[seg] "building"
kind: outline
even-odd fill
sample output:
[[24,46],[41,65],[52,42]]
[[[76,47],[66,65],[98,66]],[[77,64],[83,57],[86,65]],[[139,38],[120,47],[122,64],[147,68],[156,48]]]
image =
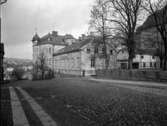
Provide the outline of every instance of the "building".
[[[98,46],[98,49],[94,44],[96,43],[94,38],[90,37],[84,37],[84,39],[82,39],[78,42],[61,49],[53,55],[54,63],[54,69],[55,73],[59,73],[76,75],[85,76],[94,75],[96,74],[96,70],[101,69],[105,69],[105,60],[103,56],[103,51],[104,51],[101,44]],[[110,58],[112,58],[112,54],[113,56],[111,49],[109,52],[109,48],[107,48],[108,52]],[[110,60],[109,67],[111,68],[115,67],[111,65],[113,61],[114,60]]]
[[86,39],[84,40],[83,40],[68,46],[64,48],[59,50],[58,52],[54,53],[54,70],[56,73],[60,73],[76,75],[83,75],[83,76],[87,75],[91,75],[95,74],[95,66],[94,61],[91,56],[92,56],[92,49],[91,45],[92,39]]
[[[135,69],[159,69],[160,67],[160,57],[162,57],[164,53],[164,48],[160,33],[159,32],[156,27],[157,24],[155,20],[153,15],[149,15],[146,20],[141,26],[137,28],[136,33],[135,39],[136,43],[135,53],[136,53],[134,58],[133,61],[132,67]],[[118,65],[119,63],[119,68],[126,69],[127,69],[128,65],[128,54],[126,50],[121,50],[123,51],[120,51],[117,57]],[[160,28],[162,25],[166,27],[167,30],[167,12],[165,9],[167,8],[167,4],[165,7],[160,10],[159,10],[156,12],[155,13],[158,18],[158,24]]]
[[36,33],[33,37],[32,41],[33,45],[33,63],[37,62],[38,60],[38,59],[42,53],[44,54],[46,59],[45,58],[47,66],[52,69],[53,67],[53,54],[57,52],[59,50],[67,46],[68,45],[69,45],[76,42],[76,40],[73,36],[68,34],[64,35],[58,35],[58,32],[56,31],[52,31],[52,33],[48,33],[48,34],[42,37],[38,37],[40,36]]
[[[135,57],[133,59],[132,68],[135,69],[159,69],[160,67],[159,61],[159,57],[154,55],[154,54],[151,53],[154,51],[147,49],[149,50],[140,50],[136,51]],[[122,50],[117,54],[117,58],[118,68],[123,69],[127,69],[128,67],[128,54],[126,50]]]
[[143,50],[150,50],[150,51],[152,54],[152,56],[157,56],[160,58],[155,62],[160,62],[160,60],[158,60],[163,58],[161,57],[164,57],[165,50],[163,40],[162,42],[162,38],[156,26],[157,26],[158,24],[159,28],[166,29],[167,31],[167,4],[165,7],[160,10],[156,11],[155,14],[157,18],[157,23],[155,20],[154,15],[150,15],[143,24],[137,30],[137,35],[139,39],[138,39],[137,43],[137,47]]
[[[70,35],[68,34],[64,36],[61,36],[56,33],[58,32],[53,31],[53,32],[46,35],[42,37],[40,37],[36,34],[34,35],[32,40],[33,44],[33,63],[37,62],[40,55],[42,52],[45,56],[45,58],[47,66],[53,70],[54,70],[55,75],[61,73],[65,74],[69,74],[83,76],[95,75],[96,74],[95,70],[104,69],[105,69],[104,48],[103,44],[96,41],[99,39],[94,39],[99,37],[95,36],[97,37],[83,35],[77,40]],[[112,69],[116,67],[116,55],[115,57],[114,52],[111,48],[109,44],[107,44],[107,53],[109,60],[109,64],[108,69]]]

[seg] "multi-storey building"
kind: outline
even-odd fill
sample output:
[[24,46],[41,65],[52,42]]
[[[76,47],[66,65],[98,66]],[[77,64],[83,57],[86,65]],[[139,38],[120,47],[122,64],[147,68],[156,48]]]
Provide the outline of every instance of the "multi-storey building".
[[[150,49],[146,50],[143,50],[137,51],[134,58],[133,57],[133,61],[132,65],[133,69],[158,69],[160,68],[159,59],[157,55],[156,57],[153,53],[152,55],[152,50],[148,50]],[[129,68],[128,67],[128,54],[126,50],[121,50],[117,55],[117,60],[118,68],[125,69]]]
[[[79,40],[74,39],[71,35],[67,35],[63,36],[57,35],[57,32],[52,32],[52,34],[47,34],[47,35],[40,38],[37,34],[35,34],[32,40],[33,44],[33,58],[34,64],[37,60],[42,52],[45,56],[47,66],[53,70],[54,70],[55,75],[57,73],[71,74],[76,75],[86,76],[87,75],[96,75],[95,70],[100,69],[105,69],[104,48],[103,44],[98,44],[98,46],[95,46],[96,41],[97,40],[93,38],[95,37],[82,35],[83,36],[79,38]],[[114,54],[112,50],[108,44],[107,47],[107,53],[109,60],[109,66],[107,66],[111,69],[116,67],[116,59]]]
[[53,33],[48,33],[48,34],[42,37],[39,37],[37,33],[34,35],[32,40],[33,44],[33,61],[34,63],[39,60],[38,59],[42,53],[46,56],[45,57],[46,63],[49,68],[53,68],[53,54],[57,52],[59,50],[75,42],[76,40],[73,36],[68,34],[64,35],[57,35],[59,34],[55,31],[51,32]]
[[[58,73],[70,74],[77,75],[85,76],[90,75],[95,75],[96,73],[96,71],[94,70],[101,69],[105,69],[105,60],[103,54],[104,54],[104,50],[102,44],[98,44],[100,45],[98,47],[94,45],[96,43],[94,39],[90,37],[86,37],[85,39],[80,40],[80,41],[69,46],[64,47],[66,48],[61,49],[53,55],[54,57],[54,71]],[[116,64],[115,65],[116,57],[114,60],[114,58],[112,50],[111,51],[108,45],[107,47],[107,53],[110,59],[109,62],[109,68],[114,68]]]
[[[133,67],[139,69],[147,69],[145,68],[154,69],[159,69],[160,67],[160,57],[163,56],[164,52],[164,46],[162,41],[161,36],[156,26],[158,25],[160,28],[162,25],[165,26],[167,30],[167,10],[166,12],[167,4],[165,7],[160,10],[159,9],[156,13],[155,11],[156,18],[157,16],[158,18],[156,23],[154,15],[150,15],[142,25],[137,29],[135,38],[136,42],[136,46],[135,51],[136,54],[133,60]],[[121,50],[123,51],[120,51],[117,57],[117,60],[119,64],[119,68],[127,68],[128,56],[128,54],[126,50]]]

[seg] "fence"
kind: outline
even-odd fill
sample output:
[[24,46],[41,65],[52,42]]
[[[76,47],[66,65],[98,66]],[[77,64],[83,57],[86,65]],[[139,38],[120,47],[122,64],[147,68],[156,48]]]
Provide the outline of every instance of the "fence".
[[96,73],[97,77],[100,77],[114,79],[130,80],[142,80],[157,81],[163,81],[167,82],[167,71],[155,70],[121,70],[115,69],[113,70],[97,70]]

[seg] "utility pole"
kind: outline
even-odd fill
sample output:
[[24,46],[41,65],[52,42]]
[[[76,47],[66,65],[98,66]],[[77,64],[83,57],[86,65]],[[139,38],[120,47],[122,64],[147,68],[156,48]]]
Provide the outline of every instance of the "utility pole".
[[1,9],[2,5],[3,4],[7,2],[7,0],[0,0],[0,84],[3,84],[4,82],[4,74],[3,76],[4,72],[3,65],[4,51],[4,45],[1,40],[1,32],[2,34],[1,30],[1,26],[2,12],[2,7]]

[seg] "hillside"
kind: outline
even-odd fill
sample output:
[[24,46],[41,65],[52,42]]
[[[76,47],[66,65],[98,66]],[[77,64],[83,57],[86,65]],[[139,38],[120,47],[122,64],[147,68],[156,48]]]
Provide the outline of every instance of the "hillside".
[[4,65],[8,67],[19,66],[27,66],[32,65],[32,60],[28,59],[24,59],[14,58],[6,58],[5,56],[4,61]]

